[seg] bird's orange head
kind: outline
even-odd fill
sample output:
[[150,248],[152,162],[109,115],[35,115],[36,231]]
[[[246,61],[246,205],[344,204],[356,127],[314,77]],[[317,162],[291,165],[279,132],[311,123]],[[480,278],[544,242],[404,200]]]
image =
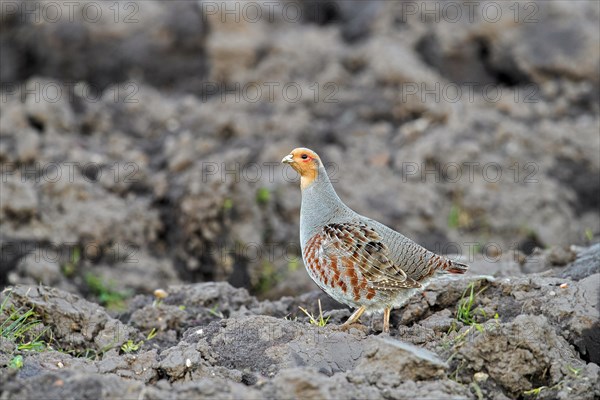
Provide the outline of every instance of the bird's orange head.
[[289,165],[301,175],[301,188],[303,189],[310,185],[318,177],[319,167],[321,162],[319,156],[312,150],[305,148],[296,148],[290,152],[287,156],[282,159],[282,163],[291,164]]

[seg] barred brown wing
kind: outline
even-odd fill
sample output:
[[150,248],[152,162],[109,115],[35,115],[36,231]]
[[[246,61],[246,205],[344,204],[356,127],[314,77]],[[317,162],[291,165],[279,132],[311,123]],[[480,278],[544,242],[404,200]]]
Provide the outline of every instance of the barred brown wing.
[[362,222],[350,222],[348,223],[335,223],[324,226],[321,232],[320,253],[322,257],[337,260],[336,264],[342,267],[351,267],[358,271],[366,280],[368,287],[378,290],[395,290],[403,288],[416,288],[421,287],[420,283],[409,277],[402,268],[391,261],[388,247],[381,241],[381,237],[373,228]]

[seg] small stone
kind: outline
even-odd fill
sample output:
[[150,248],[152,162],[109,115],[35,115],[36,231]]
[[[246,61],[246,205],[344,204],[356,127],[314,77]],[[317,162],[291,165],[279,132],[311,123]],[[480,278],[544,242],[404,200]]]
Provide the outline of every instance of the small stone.
[[475,382],[484,382],[488,379],[489,375],[483,372],[478,372],[473,375]]

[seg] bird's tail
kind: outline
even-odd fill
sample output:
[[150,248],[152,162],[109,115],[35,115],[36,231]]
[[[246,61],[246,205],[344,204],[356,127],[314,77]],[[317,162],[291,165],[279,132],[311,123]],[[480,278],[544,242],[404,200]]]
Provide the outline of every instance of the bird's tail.
[[444,271],[448,273],[455,274],[463,274],[469,269],[468,265],[460,263],[453,261],[452,261],[444,267]]

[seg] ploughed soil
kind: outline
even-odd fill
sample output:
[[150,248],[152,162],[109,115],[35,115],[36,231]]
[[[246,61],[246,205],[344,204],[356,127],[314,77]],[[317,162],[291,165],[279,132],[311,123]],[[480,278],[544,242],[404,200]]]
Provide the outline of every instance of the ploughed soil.
[[[481,2],[452,15],[459,2],[356,1],[276,1],[240,19],[220,13],[221,1],[85,2],[13,1],[0,8],[0,288],[0,399],[95,398],[365,398],[600,399],[599,372],[600,106],[598,96],[600,88],[600,4],[596,1]],[[436,283],[393,314],[391,336],[381,337],[381,316],[366,317],[348,332],[337,328],[352,312],[323,295],[306,274],[299,256],[298,220],[300,205],[298,177],[278,163],[294,147],[314,148],[325,162],[338,194],[350,207],[397,230],[437,253],[452,255],[471,265],[469,275]],[[98,20],[90,20],[95,9],[101,9]],[[317,318],[313,324],[300,306]],[[59,6],[62,18],[50,13]]]
[[[0,339],[1,398],[106,398],[183,399],[192,398],[366,398],[381,399],[446,398],[493,398],[592,399],[600,397],[600,326],[598,316],[600,304],[600,245],[577,250],[576,260],[565,266],[546,264],[547,272],[509,277],[496,277],[468,274],[457,279],[437,281],[403,308],[392,312],[392,335],[381,335],[381,315],[373,315],[344,331],[338,326],[351,312],[319,291],[272,301],[259,301],[245,290],[215,282],[171,286],[154,295],[139,295],[130,300],[123,311],[116,313],[63,290],[41,285],[19,285],[7,287],[2,294],[2,319],[4,328],[27,310],[34,311],[22,321],[32,327]],[[305,308],[313,320],[299,309]],[[541,254],[540,262],[548,262]]]

